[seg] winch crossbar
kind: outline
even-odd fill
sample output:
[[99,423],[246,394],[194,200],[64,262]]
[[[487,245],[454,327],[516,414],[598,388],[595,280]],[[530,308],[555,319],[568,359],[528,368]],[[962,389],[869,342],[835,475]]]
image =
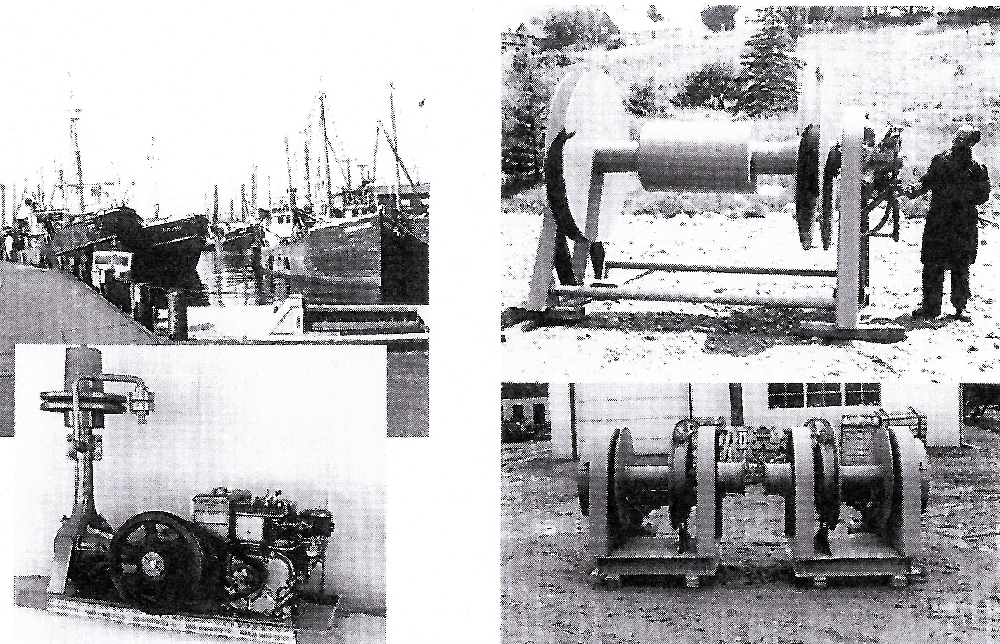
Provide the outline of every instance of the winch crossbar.
[[709,293],[594,286],[552,286],[552,293],[556,295],[597,300],[680,301],[685,302],[748,305],[754,306],[767,305],[803,308],[834,309],[837,303],[833,297],[781,297],[743,292],[727,293]]
[[834,269],[763,267],[742,266],[686,264],[616,260],[606,260],[604,264],[606,269],[619,269],[680,272],[729,273],[763,275],[795,276],[808,277],[836,277],[838,272]]

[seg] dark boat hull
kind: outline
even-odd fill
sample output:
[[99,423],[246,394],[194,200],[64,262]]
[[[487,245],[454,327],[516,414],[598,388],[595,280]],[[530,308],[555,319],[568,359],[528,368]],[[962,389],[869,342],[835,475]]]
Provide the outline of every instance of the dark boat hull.
[[221,248],[222,252],[235,254],[248,252],[254,247],[260,244],[261,234],[258,226],[247,226],[241,228],[235,229],[227,233],[216,242],[216,246]]
[[55,255],[71,262],[75,271],[87,282],[90,278],[90,266],[94,250],[121,250],[133,253],[132,277],[135,282],[146,282],[166,288],[184,286],[196,272],[197,263],[205,246],[208,229],[208,219],[200,216],[143,226],[141,219],[132,208],[121,207],[91,216],[84,220],[62,227],[53,233],[50,248]]
[[203,216],[193,216],[186,218],[148,225],[143,228],[142,243],[134,250],[133,275],[136,280],[166,287],[184,286],[196,272],[197,264],[205,247],[208,233],[208,219]]
[[343,302],[395,304],[428,304],[428,253],[426,241],[394,225],[387,217],[374,214],[315,227],[298,239],[282,243],[270,249],[268,266],[276,275],[287,279],[291,290],[315,297],[324,296]]
[[142,218],[131,208],[117,208],[93,215],[83,220],[58,228],[51,236],[50,246],[55,255],[71,255],[82,252],[91,252],[95,250],[132,250],[140,245],[142,237]]

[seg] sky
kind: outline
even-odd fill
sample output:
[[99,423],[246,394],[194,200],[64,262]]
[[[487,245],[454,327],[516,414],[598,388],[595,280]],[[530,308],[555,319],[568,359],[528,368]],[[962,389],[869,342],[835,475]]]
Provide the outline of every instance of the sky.
[[[364,3],[362,8],[331,3],[214,3],[209,6],[183,3],[25,3],[5,9],[0,35],[0,182],[17,190],[42,183],[50,196],[60,167],[71,178],[69,125],[70,105],[81,110],[78,131],[85,182],[112,182],[111,195],[125,199],[143,215],[150,213],[155,198],[164,217],[204,211],[213,185],[219,184],[221,209],[226,212],[233,197],[238,211],[241,182],[249,193],[253,165],[258,165],[258,202],[266,202],[269,175],[273,200],[287,189],[284,137],[288,136],[296,163],[301,166],[303,131],[318,111],[318,94],[325,91],[328,134],[341,155],[371,166],[378,119],[390,127],[389,84],[394,83],[400,153],[415,179],[427,181],[424,159],[430,109],[434,109],[428,85],[429,53],[421,26],[429,19],[408,4]],[[384,137],[379,146],[378,173],[382,181],[395,181],[393,161]],[[303,170],[295,168],[293,178],[300,183]],[[332,172],[335,187],[341,174],[335,166]]]

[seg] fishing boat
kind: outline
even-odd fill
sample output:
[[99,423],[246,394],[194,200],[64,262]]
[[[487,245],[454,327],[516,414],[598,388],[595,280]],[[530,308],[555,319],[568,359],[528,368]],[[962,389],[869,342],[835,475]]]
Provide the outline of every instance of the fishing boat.
[[[379,122],[376,137],[383,132],[410,185],[374,186],[372,177],[366,177],[356,189],[349,184],[335,197],[330,192],[316,213],[311,207],[297,208],[295,204],[295,189],[291,184],[291,170],[289,165],[289,205],[270,212],[262,220],[265,225],[265,238],[271,240],[267,253],[267,267],[274,275],[287,279],[291,290],[314,296],[321,293],[343,302],[385,304],[428,304],[428,225],[429,184],[413,182],[398,153],[395,142]],[[325,114],[322,93],[320,99],[320,126],[325,140]],[[326,167],[329,178],[329,161],[326,157]]]
[[80,278],[89,282],[94,251],[124,251],[133,253],[132,274],[135,281],[148,282],[158,286],[171,287],[180,285],[196,272],[196,266],[208,234],[208,218],[198,215],[174,219],[154,219],[146,223],[134,209],[122,203],[109,208],[86,212],[85,195],[104,184],[84,184],[76,128],[78,117],[74,113],[70,122],[72,157],[75,161],[75,180],[63,187],[78,190],[78,199],[72,205],[74,209],[36,210],[35,216],[47,232],[48,242],[43,244],[42,255],[49,258],[47,263],[64,267],[71,266]]
[[154,219],[142,227],[139,242],[133,250],[135,257],[133,267],[133,274],[138,276],[137,281],[161,282],[169,285],[194,273],[200,256],[206,245],[209,219],[199,214],[186,217],[169,220]]
[[97,211],[64,223],[49,218],[50,231],[48,249],[59,265],[72,267],[83,279],[88,280],[93,253],[97,251],[124,251],[133,253],[133,280],[166,287],[174,286],[193,272],[206,242],[208,219],[200,215],[172,220],[154,221],[147,226],[135,210],[127,206],[120,205],[115,207]]
[[261,225],[257,223],[235,222],[220,222],[210,227],[209,243],[204,250],[217,250],[229,254],[243,254],[260,245],[261,235]]

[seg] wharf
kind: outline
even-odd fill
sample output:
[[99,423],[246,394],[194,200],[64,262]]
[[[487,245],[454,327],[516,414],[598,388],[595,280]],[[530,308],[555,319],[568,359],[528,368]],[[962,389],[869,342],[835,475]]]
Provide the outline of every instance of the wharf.
[[[14,436],[14,380],[15,344],[161,344],[169,341],[152,333],[121,312],[97,292],[67,273],[0,261],[0,437]],[[388,436],[427,436],[429,432],[429,362],[425,334],[410,334],[420,336],[424,346],[415,346],[409,341],[394,342],[381,338],[388,348],[387,360]],[[191,329],[192,344],[273,344],[280,341],[266,334],[248,337],[246,326],[266,325],[273,317],[273,307],[237,307],[228,320],[235,328],[227,328],[230,334],[199,333],[197,325]],[[300,336],[284,341],[301,343],[344,342],[346,338],[316,334],[321,337]],[[192,307],[189,322],[211,313],[219,314],[226,310]],[[352,343],[359,343],[358,337],[354,335]]]
[[16,344],[38,344],[42,343],[103,345],[110,344],[158,344],[164,341],[122,313],[98,293],[69,274],[0,261],[0,436],[12,436],[14,431],[14,356]]

